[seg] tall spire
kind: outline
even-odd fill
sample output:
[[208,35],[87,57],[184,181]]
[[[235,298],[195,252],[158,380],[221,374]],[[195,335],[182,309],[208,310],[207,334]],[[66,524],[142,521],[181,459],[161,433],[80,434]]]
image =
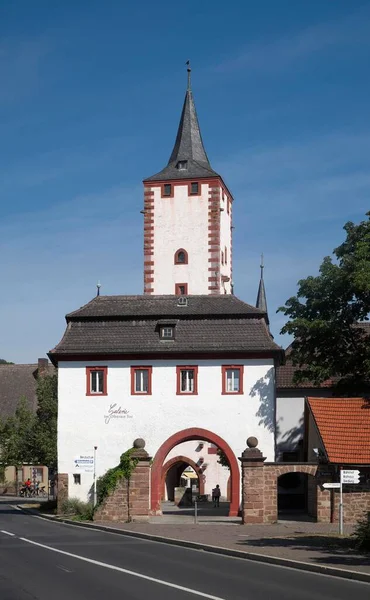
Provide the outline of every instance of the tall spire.
[[212,168],[206,153],[202,139],[191,86],[191,72],[190,61],[187,61],[187,87],[175,143],[167,165],[164,169],[155,175],[144,180],[163,180],[193,178],[205,178],[219,175]]
[[256,303],[256,307],[265,312],[266,316],[267,324],[269,324],[267,305],[266,294],[264,282],[264,258],[262,253],[261,257],[260,270],[261,270],[260,275],[260,280],[257,297]]

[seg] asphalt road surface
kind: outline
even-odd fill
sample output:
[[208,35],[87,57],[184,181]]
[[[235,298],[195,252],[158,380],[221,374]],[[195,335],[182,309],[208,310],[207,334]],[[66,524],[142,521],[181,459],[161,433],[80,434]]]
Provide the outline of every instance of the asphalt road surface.
[[171,546],[161,543],[143,540],[46,521],[16,510],[15,505],[0,501],[0,599],[5,600],[190,600],[206,598],[216,600],[306,600],[347,600],[352,597],[358,600],[370,600],[370,584],[356,582],[238,559],[219,556],[200,551]]

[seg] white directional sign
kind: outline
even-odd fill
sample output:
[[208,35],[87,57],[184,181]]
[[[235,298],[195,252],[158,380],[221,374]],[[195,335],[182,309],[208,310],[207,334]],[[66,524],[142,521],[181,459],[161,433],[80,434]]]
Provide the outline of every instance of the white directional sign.
[[341,482],[344,484],[357,484],[359,483],[360,471],[357,469],[353,470],[341,470]]
[[339,489],[341,484],[339,482],[337,483],[324,483],[323,486],[326,489]]
[[74,467],[77,473],[82,473],[80,472],[89,473],[93,473],[94,469],[94,456],[92,455],[79,455],[74,458]]

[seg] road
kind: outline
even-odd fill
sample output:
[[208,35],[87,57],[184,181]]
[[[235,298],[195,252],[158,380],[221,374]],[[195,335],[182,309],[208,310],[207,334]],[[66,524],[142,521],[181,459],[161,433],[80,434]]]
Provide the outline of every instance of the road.
[[163,600],[193,600],[204,598],[215,600],[298,600],[347,600],[352,597],[358,600],[370,600],[370,584],[351,581],[238,559],[230,558],[154,542],[47,521],[16,510],[15,505],[2,500],[0,506],[0,600],[145,600],[152,598]]

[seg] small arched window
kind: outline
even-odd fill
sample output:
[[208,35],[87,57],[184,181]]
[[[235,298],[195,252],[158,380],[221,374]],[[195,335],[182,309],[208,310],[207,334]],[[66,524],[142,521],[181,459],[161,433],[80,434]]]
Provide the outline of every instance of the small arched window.
[[177,250],[175,254],[174,261],[174,263],[178,265],[183,264],[188,264],[188,255],[186,251],[186,250],[182,249]]

